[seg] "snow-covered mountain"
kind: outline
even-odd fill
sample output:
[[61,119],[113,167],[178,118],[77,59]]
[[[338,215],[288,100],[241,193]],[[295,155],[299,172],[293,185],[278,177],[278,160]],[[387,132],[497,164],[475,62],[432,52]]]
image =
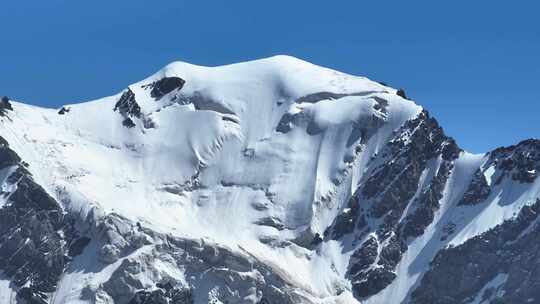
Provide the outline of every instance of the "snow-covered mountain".
[[0,105],[0,303],[213,303],[283,304],[288,303],[540,303],[540,226],[537,218],[540,207],[540,140],[529,140],[481,155],[466,153],[443,130],[430,114],[397,90],[362,77],[348,75],[287,56],[277,57],[218,67],[204,67],[175,61],[150,77],[132,85],[114,96],[51,110],[4,99]]

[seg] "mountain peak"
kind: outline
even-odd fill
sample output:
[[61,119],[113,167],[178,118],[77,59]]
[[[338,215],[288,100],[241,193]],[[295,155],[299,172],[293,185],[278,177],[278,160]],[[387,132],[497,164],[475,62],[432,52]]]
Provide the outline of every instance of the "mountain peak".
[[[534,293],[534,283],[527,281],[505,285],[506,273],[512,263],[518,245],[529,253],[537,250],[527,241],[534,229],[540,192],[540,148],[535,140],[482,155],[464,153],[427,111],[405,98],[405,94],[371,80],[320,67],[293,57],[281,56],[216,67],[205,67],[174,61],[153,75],[129,86],[118,94],[89,102],[64,106],[59,112],[14,102],[0,117],[0,180],[3,194],[0,209],[0,238],[0,273],[0,299],[19,297],[25,301],[63,303],[81,302],[134,303],[261,303],[433,303],[439,296],[466,299],[503,294],[511,299],[523,292]],[[487,265],[473,253],[494,254],[500,247],[504,255],[490,256],[498,265]],[[473,280],[457,294],[447,288],[451,281]],[[484,293],[493,278],[509,293]],[[502,238],[519,239],[515,244],[490,248]],[[480,272],[468,275],[469,265],[479,265]],[[449,264],[452,278],[437,275],[449,271]],[[18,229],[19,222],[29,229]]]
[[214,66],[204,66],[193,64],[189,62],[180,60],[172,62],[165,67],[175,65],[182,66],[182,65],[202,68],[218,68],[226,66],[245,65],[279,65],[286,66],[284,65],[294,66],[294,65],[298,66],[315,65],[309,62],[293,56],[287,55],[276,55],[267,57],[250,60],[222,65]]

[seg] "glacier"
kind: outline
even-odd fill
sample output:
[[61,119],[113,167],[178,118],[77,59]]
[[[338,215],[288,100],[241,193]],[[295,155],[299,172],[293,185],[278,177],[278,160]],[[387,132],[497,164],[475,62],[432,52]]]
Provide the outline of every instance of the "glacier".
[[[204,67],[182,62],[171,63],[153,75],[112,96],[88,102],[64,105],[61,109],[42,108],[10,100],[0,114],[2,149],[0,219],[17,218],[0,224],[0,255],[6,262],[0,264],[0,303],[253,303],[470,303],[488,303],[497,297],[526,302],[540,301],[534,284],[515,286],[516,276],[502,255],[480,270],[468,285],[451,295],[434,281],[425,281],[444,268],[435,262],[461,248],[484,249],[473,244],[489,241],[495,231],[516,231],[513,242],[537,234],[536,207],[540,202],[540,142],[534,139],[484,154],[464,152],[427,111],[385,84],[321,67],[290,56],[275,57],[216,67]],[[472,261],[453,262],[457,280],[463,279]],[[33,259],[43,267],[13,267]]]

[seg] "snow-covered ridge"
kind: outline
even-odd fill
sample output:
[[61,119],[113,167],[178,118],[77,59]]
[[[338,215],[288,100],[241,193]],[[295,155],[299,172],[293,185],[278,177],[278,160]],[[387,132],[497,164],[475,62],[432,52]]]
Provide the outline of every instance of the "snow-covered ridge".
[[[202,67],[180,62],[172,63],[154,75],[129,87],[140,110],[140,117],[131,117],[135,126],[130,128],[123,125],[124,116],[112,110],[125,92],[92,102],[63,106],[70,111],[61,116],[52,110],[14,103],[13,128],[28,130],[28,141],[35,143],[28,152],[23,149],[19,152],[30,162],[35,159],[36,175],[54,188],[58,180],[74,182],[82,193],[87,186],[89,199],[98,202],[106,209],[113,208],[108,202],[114,202],[114,209],[123,213],[145,218],[148,205],[159,203],[167,209],[177,207],[177,201],[192,200],[202,191],[191,191],[180,195],[159,189],[183,189],[193,182],[214,185],[226,193],[235,187],[244,188],[247,196],[260,196],[264,190],[277,197],[276,201],[288,201],[275,216],[280,217],[286,226],[296,228],[310,223],[312,200],[318,200],[332,191],[332,181],[347,165],[334,162],[335,157],[352,158],[354,141],[348,138],[355,123],[357,128],[374,120],[388,121],[386,134],[417,113],[420,108],[411,102],[396,96],[394,90],[361,77],[356,77],[319,67],[289,56],[277,56],[271,58],[219,67]],[[151,96],[148,86],[165,77],[178,77],[186,81],[182,88],[158,100]],[[307,136],[298,128],[288,132],[276,132],[277,127],[286,115],[294,116],[307,129],[318,134]],[[341,94],[339,99],[328,98],[314,102],[298,102],[303,97],[322,92]],[[376,109],[378,102],[375,96],[388,100],[384,112]],[[168,221],[159,220],[176,228],[179,214],[171,212],[176,215]],[[299,189],[291,191],[289,183],[294,181]],[[111,189],[96,194],[93,189]],[[132,198],[134,190],[140,199]],[[36,156],[34,152],[48,150]],[[203,167],[205,174],[198,176]]]
[[[271,286],[285,290],[283,297],[295,303],[353,303],[355,298],[370,303],[404,302],[437,252],[449,244],[458,245],[509,219],[524,206],[531,205],[540,192],[534,169],[519,163],[524,152],[516,148],[490,155],[474,155],[461,151],[425,111],[396,90],[363,77],[349,75],[284,55],[218,67],[204,67],[175,61],[153,75],[112,96],[80,104],[66,105],[59,110],[47,109],[16,102],[0,118],[0,135],[28,166],[34,180],[59,202],[65,213],[80,220],[79,233],[92,240],[60,280],[58,293],[50,293],[50,303],[125,302],[137,292],[159,289],[165,279],[193,291],[196,303],[219,303],[226,298],[233,303],[261,303],[277,295],[257,285],[241,288],[248,282],[272,281]],[[210,277],[194,279],[191,275],[212,260],[207,251],[215,250],[225,257],[219,269],[229,268],[231,278],[237,276],[235,293],[224,287],[223,276],[216,268]],[[381,266],[379,257],[360,270],[355,265],[373,246],[380,255],[402,241],[406,249]],[[119,295],[110,286],[128,275],[132,261],[144,270],[137,275],[138,287],[129,286]],[[383,287],[378,283],[359,293],[376,267],[387,270]],[[201,264],[179,267],[199,251],[204,252]],[[94,274],[77,271],[89,265],[102,269]],[[184,246],[185,256],[180,259],[170,250]],[[16,186],[4,181],[2,188],[9,192]],[[466,192],[471,205],[461,203]],[[243,262],[253,266],[244,270]],[[12,167],[0,169],[7,174]]]

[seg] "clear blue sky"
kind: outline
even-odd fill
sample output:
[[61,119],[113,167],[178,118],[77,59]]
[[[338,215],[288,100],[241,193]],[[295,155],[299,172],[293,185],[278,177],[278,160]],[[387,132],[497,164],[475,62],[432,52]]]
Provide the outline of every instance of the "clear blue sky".
[[203,65],[218,65],[281,54],[289,54],[324,66],[386,82],[395,87],[404,87],[410,96],[436,116],[449,135],[455,137],[461,146],[470,151],[481,152],[527,138],[540,136],[540,5],[538,1],[232,1],[181,1],[103,0],[85,1],[35,0],[31,1],[3,1],[0,12],[0,93],[28,103],[51,107],[110,95],[151,74],[171,61],[180,60]]

